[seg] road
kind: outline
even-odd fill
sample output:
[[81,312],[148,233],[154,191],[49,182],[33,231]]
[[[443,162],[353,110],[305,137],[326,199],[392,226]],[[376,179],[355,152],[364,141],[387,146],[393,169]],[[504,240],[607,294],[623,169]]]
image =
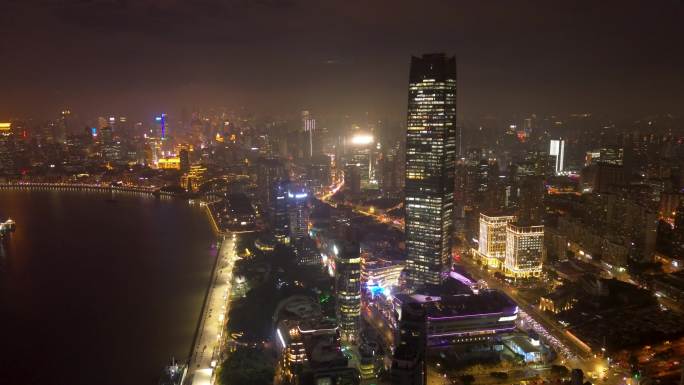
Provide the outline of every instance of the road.
[[219,363],[218,359],[222,348],[221,343],[230,304],[229,300],[231,290],[233,266],[237,258],[236,247],[236,239],[234,235],[225,237],[219,250],[217,265],[213,275],[211,285],[201,318],[198,334],[189,363],[188,372],[186,378],[186,384],[199,385],[209,385],[213,383],[214,368]]
[[567,356],[576,356],[581,357],[588,355],[584,348],[568,337],[565,332],[557,323],[550,320],[543,314],[539,311],[535,305],[529,303],[519,295],[516,289],[502,283],[486,272],[482,270],[480,266],[468,258],[461,259],[468,267],[468,272],[478,280],[483,280],[489,287],[503,292],[516,302],[521,309],[552,334],[566,346],[569,350],[565,355],[567,359],[572,358]]
[[[558,352],[561,358],[560,363],[570,368],[581,368],[587,377],[589,373],[598,378],[603,378],[602,383],[606,385],[625,384],[627,372],[616,367],[602,357],[600,351],[598,354],[586,351],[582,345],[568,336],[563,327],[543,313],[533,304],[528,303],[525,299],[521,297],[516,289],[500,282],[484,271],[473,261],[468,258],[461,259],[468,267],[468,272],[475,278],[484,280],[490,288],[496,289],[505,293],[518,304],[521,310],[521,316],[525,321],[527,327],[531,326],[538,334]],[[596,381],[595,377],[588,380]]]

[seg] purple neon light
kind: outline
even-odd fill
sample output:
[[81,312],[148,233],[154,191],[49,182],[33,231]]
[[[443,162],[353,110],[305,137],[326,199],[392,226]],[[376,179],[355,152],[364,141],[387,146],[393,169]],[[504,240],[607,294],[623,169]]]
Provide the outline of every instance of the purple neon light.
[[489,329],[482,331],[462,332],[458,332],[438,334],[428,334],[428,338],[438,337],[457,336],[461,336],[470,335],[473,333],[479,333],[476,335],[487,334],[493,334],[501,332],[511,331],[515,329],[515,327],[510,327],[508,328]]
[[475,314],[459,315],[455,316],[435,317],[428,317],[429,320],[439,320],[454,319],[458,319],[474,317],[481,317],[488,316],[501,315],[504,313],[502,312],[497,312],[495,313],[485,313]]
[[161,137],[164,138],[165,138],[165,114],[161,114]]
[[465,285],[469,286],[474,285],[474,282],[469,279],[461,274],[456,272],[457,271],[451,271],[450,273],[450,277],[460,282]]

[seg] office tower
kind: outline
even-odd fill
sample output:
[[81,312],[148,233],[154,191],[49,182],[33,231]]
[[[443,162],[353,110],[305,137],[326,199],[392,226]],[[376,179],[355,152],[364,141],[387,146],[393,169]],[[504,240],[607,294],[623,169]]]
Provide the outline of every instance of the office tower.
[[4,174],[11,174],[15,172],[15,146],[11,123],[0,123],[0,172]]
[[72,121],[71,112],[69,109],[64,109],[66,110],[61,111],[61,115],[59,120],[55,126],[54,140],[58,143],[65,144],[67,136],[71,133],[71,130],[73,125]]
[[361,182],[360,171],[358,166],[354,164],[349,164],[345,166],[344,173],[344,183],[346,187],[351,193],[352,195],[356,195],[360,194],[361,190]]
[[287,179],[287,175],[285,167],[282,161],[276,158],[262,158],[258,160],[257,174],[258,197],[263,207],[271,207],[273,203],[273,185],[275,182]]
[[358,341],[358,336],[360,317],[361,293],[361,268],[360,247],[357,242],[350,241],[340,242],[340,247],[336,248],[337,254],[335,257],[335,281],[336,313],[342,340],[351,343]]
[[289,235],[290,221],[287,204],[288,196],[287,194],[289,181],[284,180],[275,180],[271,186],[271,198],[269,209],[269,216],[274,235],[277,240],[282,243],[289,243]]
[[374,179],[373,157],[375,145],[375,139],[373,135],[368,133],[356,132],[346,141],[347,159],[345,167],[351,169],[356,168],[358,173],[360,188],[365,189],[369,188]]
[[443,54],[431,54],[412,58],[410,72],[406,146],[405,219],[407,254],[407,284],[411,289],[426,284],[436,284],[440,282],[442,274],[450,268],[450,253],[452,245],[456,138],[456,62],[454,57],[447,57]]
[[402,141],[395,141],[392,145],[383,147],[382,154],[379,164],[380,169],[379,186],[383,194],[390,196],[403,191],[404,186],[405,168],[405,149]]
[[508,224],[506,231],[506,252],[504,269],[505,275],[516,278],[523,278],[538,277],[541,275],[544,250],[544,226],[523,226],[515,224]]
[[310,187],[316,192],[320,192],[331,184],[331,160],[329,156],[324,154],[320,154],[312,156],[310,163],[307,167],[307,179]]
[[188,172],[190,169],[190,160],[189,153],[188,149],[183,148],[179,151],[180,169],[183,172]]
[[102,155],[105,161],[109,162],[113,162],[118,161],[121,157],[121,143],[114,136],[112,127],[106,126],[100,130],[100,134],[101,148]]
[[498,269],[503,265],[505,259],[506,251],[507,225],[516,221],[516,216],[489,216],[481,212],[479,222],[480,227],[479,234],[478,253],[480,258],[484,261],[488,267]]
[[308,192],[303,188],[295,186],[289,186],[287,204],[290,221],[289,229],[290,237],[290,242],[295,245],[305,237],[307,236],[308,230],[308,209],[307,205],[308,197]]
[[313,145],[314,141],[313,136],[316,129],[316,121],[311,115],[309,111],[302,111],[302,127],[306,138],[305,140],[306,142],[304,146],[306,150],[305,149],[305,154],[307,158],[312,158],[314,151],[314,147]]
[[543,176],[524,176],[518,178],[517,188],[519,193],[518,200],[518,217],[519,223],[526,225],[538,225],[543,223],[545,213],[544,198],[546,194],[546,188]]
[[158,133],[154,133],[160,137],[160,138],[165,139],[167,134],[167,114],[163,113],[156,117],[155,116],[155,121],[157,125],[157,129]]
[[550,146],[549,155],[554,157],[555,163],[554,170],[556,175],[560,174],[564,169],[564,164],[565,150],[564,146],[566,141],[562,139],[554,139],[550,141]]

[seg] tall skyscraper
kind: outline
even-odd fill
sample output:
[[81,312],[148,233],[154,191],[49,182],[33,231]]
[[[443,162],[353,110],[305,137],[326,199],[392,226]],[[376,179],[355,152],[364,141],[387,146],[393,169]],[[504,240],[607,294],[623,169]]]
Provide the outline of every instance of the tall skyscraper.
[[552,139],[550,142],[550,149],[549,154],[555,158],[555,165],[554,170],[556,175],[560,174],[564,169],[564,161],[565,151],[564,147],[565,141],[562,139]]
[[262,158],[257,161],[257,185],[261,187],[258,191],[258,197],[263,207],[270,208],[273,204],[273,187],[274,183],[287,179],[287,174],[284,163],[280,160],[276,158]]
[[350,173],[358,172],[360,188],[365,189],[369,188],[373,179],[374,170],[373,166],[374,150],[376,142],[374,136],[368,133],[361,133],[357,132],[347,140],[346,146],[348,153],[346,154],[347,160],[344,168],[350,169],[354,168],[357,170]]
[[309,111],[302,111],[302,124],[303,130],[306,136],[306,143],[304,147],[306,148],[305,153],[305,158],[311,158],[314,152],[313,139],[314,132],[316,129],[316,121],[311,115]]
[[360,247],[357,242],[347,241],[343,241],[337,249],[337,253],[335,260],[335,281],[336,311],[342,339],[348,342],[356,342],[359,336],[358,335],[360,319],[361,295],[361,268]]
[[450,268],[450,255],[452,243],[456,153],[456,62],[455,57],[448,57],[443,54],[431,54],[412,58],[410,71],[406,147],[405,218],[407,254],[407,285],[413,289],[425,284],[437,284],[441,281],[442,273]]
[[270,187],[271,191],[271,198],[269,210],[271,224],[275,238],[280,242],[285,243],[289,243],[289,234],[290,220],[288,210],[287,194],[289,183],[288,181],[280,179],[281,180],[275,180]]
[[290,242],[295,245],[305,237],[307,236],[308,228],[308,209],[307,204],[309,195],[306,189],[297,186],[291,185],[288,190],[288,195],[287,204],[290,220],[289,230],[290,236]]

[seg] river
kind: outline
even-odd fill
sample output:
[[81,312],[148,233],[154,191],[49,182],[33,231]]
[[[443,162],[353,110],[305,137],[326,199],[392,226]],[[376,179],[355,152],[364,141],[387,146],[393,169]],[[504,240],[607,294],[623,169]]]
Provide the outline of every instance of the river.
[[114,202],[109,202],[110,194],[93,192],[9,191],[0,191],[0,219],[13,218],[17,224],[16,232],[3,239],[0,248],[0,384],[84,384],[114,384],[119,385],[156,384],[161,369],[172,355],[185,360],[188,355],[215,255],[213,234],[204,211],[183,202],[124,193],[117,194]]

